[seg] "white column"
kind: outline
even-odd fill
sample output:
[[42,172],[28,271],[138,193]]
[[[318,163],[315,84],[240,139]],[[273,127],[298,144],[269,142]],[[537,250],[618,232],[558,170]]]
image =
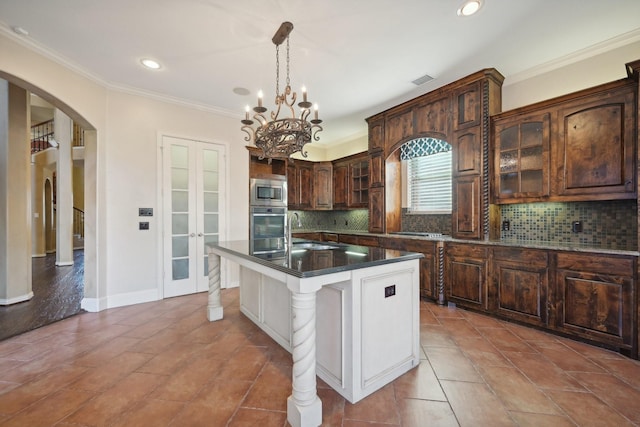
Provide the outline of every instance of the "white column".
[[209,321],[215,321],[223,318],[223,308],[221,302],[221,290],[220,267],[220,256],[210,251],[208,253],[208,264],[209,268],[208,277],[209,288],[208,293],[208,299],[207,316]]
[[56,179],[57,183],[56,194],[56,265],[60,266],[73,265],[73,169],[72,146],[72,122],[70,118],[60,110],[56,109],[54,113],[54,138],[59,143],[56,171]]
[[316,376],[316,292],[302,293],[292,290],[293,341],[292,346],[293,367],[292,378],[292,394],[287,401],[287,418],[292,427],[315,427],[322,424],[322,403],[317,395]]
[[42,257],[46,255],[45,238],[45,231],[44,192],[44,171],[43,165],[33,162],[31,163],[32,181],[32,257]]
[[31,226],[30,112],[28,91],[0,79],[0,305],[7,305],[27,300],[32,297]]

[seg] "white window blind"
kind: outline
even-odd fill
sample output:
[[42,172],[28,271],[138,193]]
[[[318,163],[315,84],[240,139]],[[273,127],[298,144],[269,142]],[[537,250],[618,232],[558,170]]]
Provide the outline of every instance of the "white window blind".
[[407,174],[409,183],[410,204],[409,211],[413,213],[433,213],[450,214],[452,210],[452,151],[446,151],[425,156],[410,158],[408,162]]

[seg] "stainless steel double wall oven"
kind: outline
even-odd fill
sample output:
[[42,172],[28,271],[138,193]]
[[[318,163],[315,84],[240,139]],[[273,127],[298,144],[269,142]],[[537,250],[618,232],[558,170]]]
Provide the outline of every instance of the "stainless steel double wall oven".
[[250,178],[250,238],[252,253],[256,255],[264,254],[276,257],[285,253],[286,247],[287,207],[287,186],[286,177],[281,175],[271,175],[261,178]]

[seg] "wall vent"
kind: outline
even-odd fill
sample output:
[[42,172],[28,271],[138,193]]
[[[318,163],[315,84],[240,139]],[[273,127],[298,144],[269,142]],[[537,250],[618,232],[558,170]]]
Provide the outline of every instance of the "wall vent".
[[419,86],[429,81],[433,80],[433,77],[430,76],[426,74],[412,81],[412,83],[416,85],[417,86]]

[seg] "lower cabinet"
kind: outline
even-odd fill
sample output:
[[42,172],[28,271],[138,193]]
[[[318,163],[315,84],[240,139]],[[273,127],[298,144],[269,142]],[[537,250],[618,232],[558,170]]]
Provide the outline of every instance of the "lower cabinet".
[[577,253],[557,253],[555,295],[553,309],[554,327],[560,331],[630,351],[632,355],[637,351],[637,344],[634,335],[635,284],[633,279],[637,261],[634,257],[593,255],[585,255]]
[[562,334],[617,349],[634,358],[638,357],[637,295],[635,289],[635,273],[637,269],[637,257],[631,256],[521,248],[460,243],[446,243],[445,260],[445,294],[447,300],[461,307],[474,309],[503,318],[555,331]]
[[427,240],[406,239],[398,238],[386,238],[380,240],[380,246],[389,249],[393,249],[405,251],[422,253],[425,257],[420,259],[420,297],[438,300],[440,293],[439,279],[440,273],[439,250],[439,242]]
[[446,245],[445,256],[445,289],[446,299],[460,306],[487,311],[488,307],[486,279],[487,277],[487,247],[479,245],[461,244],[453,243]]
[[546,326],[548,322],[548,286],[549,280],[548,257],[547,251],[512,248],[494,248],[493,253],[493,260],[490,267],[490,276],[488,287],[489,310],[505,317],[538,326]]

